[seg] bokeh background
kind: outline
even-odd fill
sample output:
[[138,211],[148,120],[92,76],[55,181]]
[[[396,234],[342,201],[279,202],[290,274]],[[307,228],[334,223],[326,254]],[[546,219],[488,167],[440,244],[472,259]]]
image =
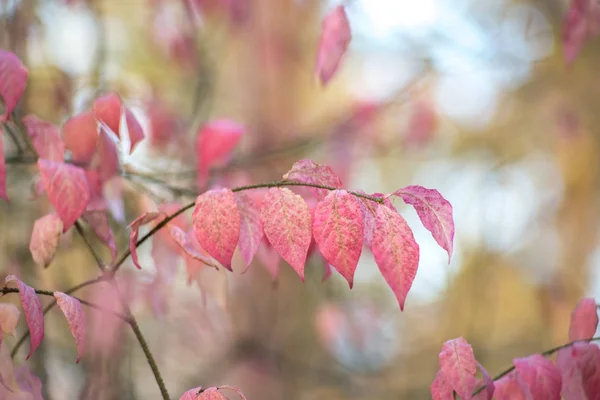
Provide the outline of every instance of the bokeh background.
[[[58,124],[88,107],[97,95],[117,90],[141,120],[148,137],[130,157],[123,157],[123,175],[104,188],[111,196],[111,222],[121,251],[127,246],[127,225],[151,203],[186,202],[194,198],[195,155],[192,148],[198,128],[211,118],[230,118],[249,128],[231,163],[213,172],[212,183],[261,182],[279,179],[297,159],[306,158],[331,165],[348,188],[387,193],[413,183],[438,189],[453,205],[457,233],[451,263],[410,207],[396,203],[413,230],[421,249],[420,268],[402,313],[367,250],[363,252],[352,291],[337,273],[322,284],[323,265],[318,257],[309,261],[304,285],[285,262],[276,280],[258,259],[245,275],[239,257],[233,275],[201,270],[188,285],[184,266],[179,264],[168,285],[156,285],[161,269],[148,244],[140,248],[142,272],[127,264],[121,277],[131,284],[132,306],[174,398],[193,386],[238,385],[249,399],[426,399],[438,366],[438,353],[443,341],[462,335],[472,344],[477,358],[494,376],[517,358],[566,342],[570,313],[580,297],[600,295],[599,192],[600,118],[596,108],[600,93],[598,40],[590,40],[574,63],[566,64],[562,44],[562,24],[569,2],[561,0],[352,0],[345,2],[354,37],[341,69],[326,89],[315,80],[314,65],[323,14],[339,3],[313,0],[0,0],[0,48],[15,51],[29,68],[30,78],[18,110]],[[159,399],[159,393],[143,354],[131,332],[88,311],[91,344],[83,361],[76,366],[72,339],[58,310],[47,316],[46,339],[29,362],[43,382],[45,399]],[[50,290],[67,288],[96,275],[95,263],[77,235],[63,238],[57,257],[47,271],[34,266],[28,246],[34,220],[51,209],[46,200],[28,201],[36,172],[28,165],[10,164],[7,173],[12,202],[0,204],[0,273],[18,273],[29,285]],[[80,293],[80,297],[111,301],[102,285]],[[17,151],[8,139],[4,141],[8,160]],[[24,363],[25,347],[14,360]],[[14,346],[15,338],[5,337],[5,345]],[[27,329],[23,320],[17,332]]]

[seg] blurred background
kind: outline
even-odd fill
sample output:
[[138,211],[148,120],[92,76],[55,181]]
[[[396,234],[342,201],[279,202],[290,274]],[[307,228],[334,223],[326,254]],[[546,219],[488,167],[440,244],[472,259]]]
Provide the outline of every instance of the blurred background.
[[[312,0],[0,0],[0,48],[16,52],[29,69],[29,81],[18,110],[58,124],[89,107],[96,96],[116,90],[141,121],[147,136],[131,156],[122,156],[123,174],[103,187],[111,208],[111,223],[120,252],[127,248],[127,224],[153,204],[187,204],[195,195],[195,155],[192,147],[199,127],[212,118],[228,118],[244,124],[249,129],[231,162],[212,172],[210,183],[231,185],[277,180],[302,157],[333,166],[348,189],[387,193],[413,183],[438,190],[453,204],[456,233],[452,262],[420,222],[413,209],[397,203],[421,248],[420,268],[402,313],[367,249],[363,252],[352,291],[337,272],[324,283],[322,258],[309,259],[304,285],[290,267],[263,248],[247,274],[237,253],[232,274],[183,265],[162,265],[152,243],[140,247],[141,272],[129,264],[119,273],[131,296],[132,306],[174,399],[193,386],[238,385],[249,399],[427,399],[438,365],[438,353],[444,341],[461,335],[472,344],[477,358],[494,376],[518,358],[566,342],[570,313],[580,297],[600,295],[599,188],[600,115],[595,109],[600,93],[598,40],[589,40],[573,63],[565,63],[562,26],[569,4],[563,0],[350,0],[345,3],[354,37],[341,68],[326,89],[315,80],[314,67],[322,17],[339,2]],[[42,381],[45,399],[156,399],[160,394],[141,350],[129,330],[97,311],[88,311],[88,348],[81,364],[75,364],[74,346],[63,317],[55,309],[46,319],[46,337],[41,348],[28,362]],[[36,176],[31,165],[8,165],[8,185],[13,202],[0,204],[0,273],[16,273],[32,287],[63,290],[98,274],[92,258],[77,235],[63,237],[55,260],[46,271],[34,265],[28,246],[34,220],[52,209],[47,200],[29,201]],[[112,302],[109,288],[99,284],[78,294],[105,304]],[[7,159],[18,150],[5,139]],[[27,345],[15,356],[16,364],[24,362]],[[12,349],[17,339],[7,336],[5,342]],[[27,329],[21,320],[17,337]]]

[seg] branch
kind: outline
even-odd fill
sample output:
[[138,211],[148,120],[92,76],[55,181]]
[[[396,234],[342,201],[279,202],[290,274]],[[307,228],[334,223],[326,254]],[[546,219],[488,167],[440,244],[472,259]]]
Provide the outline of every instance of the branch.
[[[565,348],[567,348],[577,343],[596,341],[600,340],[600,337],[593,337],[588,339],[576,340],[570,342],[553,348],[545,351],[540,354],[545,357],[546,357],[551,355]],[[503,371],[493,378],[493,381],[497,381],[507,375],[515,369],[514,365]],[[474,391],[472,396],[476,395],[485,389],[485,385],[480,387]]]

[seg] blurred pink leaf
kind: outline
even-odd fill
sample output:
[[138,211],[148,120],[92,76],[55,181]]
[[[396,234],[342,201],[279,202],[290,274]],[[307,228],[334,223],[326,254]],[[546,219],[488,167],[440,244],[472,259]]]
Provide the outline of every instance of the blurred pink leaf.
[[113,139],[113,135],[104,124],[100,124],[99,128],[98,149],[99,161],[98,170],[101,182],[105,182],[117,174],[119,170],[119,154],[117,142]]
[[127,226],[130,230],[129,246],[130,248],[131,256],[135,266],[139,269],[142,268],[138,261],[137,252],[137,247],[138,235],[139,227],[148,223],[152,221],[163,214],[160,212],[145,212],[137,218],[130,224]]
[[533,400],[527,386],[516,372],[515,370],[495,382],[494,400]]
[[192,240],[196,237],[192,231],[186,233],[182,229],[175,225],[169,226],[169,232],[171,236],[175,241],[184,251],[186,255],[214,268],[218,268],[214,263],[210,255],[203,249],[199,245],[195,247],[195,243]]
[[110,130],[118,137],[120,137],[120,123],[123,104],[119,95],[115,93],[108,93],[96,99],[93,104],[93,111],[97,119],[107,125]]
[[125,114],[126,124],[127,124],[130,143],[130,155],[134,151],[138,143],[146,137],[144,133],[141,125],[133,113],[127,108],[125,108]]
[[8,198],[6,192],[6,167],[2,135],[0,131],[0,198],[8,202]]
[[15,329],[20,316],[20,312],[16,306],[10,303],[0,303],[0,343],[2,338],[2,332],[10,334],[13,336],[16,334]]
[[561,373],[562,377],[562,389],[561,394],[565,400],[597,399],[600,394],[600,349],[597,345],[589,343],[577,343],[566,348],[559,350],[556,361],[557,366]]
[[577,304],[571,315],[571,320],[569,330],[569,340],[572,341],[592,338],[596,331],[599,320],[597,312],[597,305],[594,298],[582,298]]
[[28,71],[19,58],[13,53],[9,51],[0,49],[0,96],[4,102],[5,110],[5,114],[0,117],[0,122],[10,119],[10,115],[18,103],[25,89],[28,77]]
[[[15,370],[15,379],[22,393],[14,393],[14,399],[9,397],[5,400],[44,400],[42,396],[42,385],[41,381],[31,370],[28,365],[24,364]],[[20,396],[26,392],[28,396]]]
[[[311,160],[307,159],[303,159],[295,163],[292,167],[283,177],[284,180],[296,181],[309,184],[314,184],[328,186],[341,189],[343,186],[340,179],[329,166],[315,163]],[[321,200],[328,194],[329,190],[316,188],[309,188],[316,194],[317,199]]]
[[326,86],[329,81],[337,71],[340,65],[342,58],[346,52],[351,40],[351,30],[349,22],[347,18],[344,6],[340,5],[331,10],[324,18],[318,48],[316,66],[316,72],[323,86]]
[[264,233],[260,217],[260,209],[251,197],[242,192],[235,193],[235,198],[240,217],[240,233],[238,246],[245,263],[249,267],[261,243]]
[[36,264],[45,268],[50,264],[53,258],[61,236],[63,231],[63,223],[59,216],[54,212],[36,220],[33,227],[29,249]]
[[304,199],[287,188],[271,188],[264,197],[261,209],[261,220],[265,234],[268,240],[282,258],[290,264],[304,282],[304,267],[312,237],[312,225],[310,212]]
[[62,292],[54,292],[54,296],[57,302],[57,304],[63,313],[68,323],[71,332],[75,340],[77,348],[77,358],[76,363],[79,363],[84,351],[85,343],[85,336],[86,332],[85,317],[81,303],[76,299]]
[[89,111],[77,115],[71,118],[64,123],[62,127],[63,139],[66,146],[72,153],[73,161],[83,164],[88,164],[95,155],[98,138],[98,124],[93,112]]
[[545,358],[539,354],[534,354],[527,357],[514,359],[514,364],[519,375],[522,380],[529,389],[529,392],[534,399],[561,400],[561,387],[562,381],[560,372],[553,362]]
[[487,400],[491,400],[494,394],[495,389],[495,385],[493,380],[490,376],[487,370],[478,362],[477,361],[477,365],[481,372],[483,376],[483,380],[485,385],[485,390],[486,391],[482,392],[485,395],[480,397],[485,399]]
[[100,202],[96,202],[99,204],[90,204],[82,216],[82,217],[90,226],[98,238],[110,249],[112,261],[114,261],[117,255],[117,250],[114,235],[109,224],[108,211],[105,205]]
[[22,118],[22,121],[26,128],[28,134],[32,139],[33,144],[40,158],[47,159],[53,161],[64,162],[65,144],[60,135],[60,131],[57,126],[41,120],[36,116],[31,114]]
[[[472,393],[476,385],[476,361],[471,347],[464,338],[460,337],[445,342],[439,355],[440,366],[445,378],[455,392],[464,399],[468,400],[472,398]],[[382,207],[379,209],[386,209]]]
[[563,22],[563,30],[562,41],[565,59],[567,63],[572,63],[580,52],[582,47],[587,40],[597,36],[600,32],[600,5],[594,0],[571,0],[569,8]]
[[281,257],[277,252],[271,245],[266,238],[263,237],[262,244],[259,248],[257,252],[257,257],[267,272],[270,274],[273,281],[276,281],[279,275],[280,269]]

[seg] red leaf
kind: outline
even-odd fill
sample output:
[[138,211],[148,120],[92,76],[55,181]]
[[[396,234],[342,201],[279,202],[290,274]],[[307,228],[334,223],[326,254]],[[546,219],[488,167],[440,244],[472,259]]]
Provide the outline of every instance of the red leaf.
[[231,269],[231,261],[240,236],[240,217],[233,192],[229,189],[220,189],[206,192],[198,196],[193,214],[193,227],[196,238],[201,246],[214,258],[230,271]]
[[60,162],[64,162],[65,145],[60,135],[60,131],[57,126],[41,120],[34,115],[28,115],[23,118],[22,121],[26,128],[29,135],[32,139],[33,144],[40,158],[48,159],[48,160]]
[[526,385],[515,371],[514,371],[495,382],[496,389],[494,393],[494,400],[533,400]]
[[34,225],[29,248],[35,263],[45,268],[50,264],[54,256],[61,235],[63,231],[63,223],[59,216],[54,212],[36,220]]
[[75,166],[63,163],[50,161],[43,159],[39,159],[37,163],[41,178],[50,201],[61,218],[63,222],[63,232],[66,232],[77,220],[84,212],[90,200],[90,192],[84,170]]
[[[475,376],[476,370],[476,361],[471,347],[464,338],[460,337],[445,342],[439,355],[440,366],[444,376],[453,389],[459,395],[466,400],[471,399],[473,391],[476,385],[476,380]],[[385,207],[380,207],[380,209],[385,209]]]
[[270,244],[266,238],[263,238],[262,242],[262,246],[259,247],[257,254],[258,259],[268,273],[270,274],[273,281],[277,280],[280,270],[280,266],[281,258],[277,252]]
[[110,93],[95,99],[93,106],[93,111],[97,119],[105,123],[112,132],[118,137],[120,137],[120,123],[123,103],[119,95],[115,93]]
[[138,233],[139,227],[148,223],[152,221],[163,214],[160,212],[145,212],[133,221],[127,228],[131,229],[130,234],[129,244],[130,248],[131,256],[135,266],[139,269],[141,269],[141,265],[139,263],[137,255],[137,247]]
[[261,219],[266,237],[279,255],[293,267],[304,282],[304,266],[312,237],[311,226],[311,216],[307,205],[303,198],[286,188],[271,188],[264,197],[261,209]]
[[30,350],[26,359],[29,359],[40,344],[44,336],[44,320],[41,302],[37,296],[34,289],[24,283],[14,275],[8,275],[5,279],[6,284],[16,280],[19,290],[21,303],[23,308],[27,324],[30,331]]
[[553,399],[560,400],[561,385],[562,383],[561,374],[557,367],[549,360],[538,354],[534,354],[528,357],[514,359],[514,364],[519,375],[529,389],[529,392],[534,399],[546,399],[551,400]]
[[0,121],[9,119],[12,112],[18,103],[24,91],[28,77],[28,71],[17,56],[12,52],[0,49],[0,97],[3,99],[5,107],[5,115],[0,117]]
[[67,148],[71,151],[73,160],[78,163],[87,164],[91,161],[96,151],[98,136],[98,124],[92,111],[82,113],[71,118],[64,123],[62,129],[63,139]]
[[393,193],[395,195],[402,198],[404,202],[414,207],[419,217],[425,228],[429,230],[438,244],[447,251],[450,260],[453,249],[454,229],[453,212],[452,206],[437,190],[431,189],[427,189],[420,186],[408,186]]
[[181,400],[197,400],[198,398],[199,393],[202,389],[201,385],[198,387],[194,388],[187,391],[178,399]]
[[596,36],[600,33],[600,5],[593,1],[589,0],[572,0],[568,11],[563,21],[563,30],[562,41],[566,62],[571,63],[576,58],[585,42],[589,39]]
[[329,12],[325,17],[322,24],[322,29],[319,42],[316,65],[316,72],[320,79],[322,85],[326,86],[329,81],[338,70],[342,58],[346,52],[352,37],[350,25],[346,15],[345,9],[341,4]]
[[495,385],[493,380],[490,376],[487,370],[478,362],[477,361],[477,366],[478,366],[483,376],[483,380],[485,385],[487,397],[483,397],[487,400],[491,400],[494,394],[495,389]]
[[100,157],[98,169],[101,182],[105,182],[117,174],[119,169],[119,155],[117,143],[113,138],[105,125],[101,124],[99,128],[98,149],[99,159]]
[[214,268],[219,268],[214,263],[210,255],[198,245],[196,246],[195,236],[192,230],[187,233],[177,226],[173,225],[169,227],[169,232],[171,236],[184,252],[188,256]]
[[380,271],[397,298],[401,310],[403,310],[406,297],[417,272],[419,260],[419,247],[414,238],[413,234],[405,220],[396,211],[384,206],[377,206],[374,229],[370,247]]
[[81,303],[76,299],[62,292],[54,292],[54,296],[57,302],[57,304],[63,313],[69,325],[70,330],[75,340],[77,348],[77,359],[76,363],[79,363],[84,351],[86,327],[85,322],[85,315],[83,311]]
[[264,233],[260,217],[260,212],[258,207],[252,198],[243,192],[235,193],[235,198],[240,217],[240,233],[238,246],[245,263],[249,267],[261,243]]
[[600,399],[600,348],[593,344],[580,342],[559,351],[557,356],[556,363],[562,375],[562,389],[561,393],[565,400],[578,400],[583,399],[592,400],[596,400]]
[[[343,186],[340,179],[329,166],[315,163],[311,160],[307,159],[303,159],[295,163],[292,167],[283,177],[284,180],[298,181],[303,183],[323,185],[341,189]],[[319,200],[321,200],[328,194],[329,190],[316,188],[311,188]]]
[[208,177],[208,173],[211,168],[227,160],[245,132],[245,128],[241,125],[229,120],[216,120],[208,123],[202,127],[198,133],[196,140],[197,170],[197,181],[198,187],[202,187],[206,184]]
[[344,190],[336,190],[331,192],[316,206],[312,228],[314,237],[325,260],[329,263],[348,281],[350,288],[352,288],[354,274],[362,251],[363,239],[363,217],[360,203],[355,197]]
[[454,398],[453,394],[453,390],[449,383],[446,380],[442,371],[440,369],[430,387],[431,392],[433,400],[453,400]]
[[1,132],[0,133],[0,196],[3,200],[8,201],[8,198],[6,194],[6,170],[5,157],[3,147],[3,142]]
[[593,337],[596,331],[599,321],[597,311],[597,306],[594,298],[583,298],[577,304],[571,315],[571,320],[569,330],[569,340],[571,341],[588,339]]
[[0,344],[2,340],[2,332],[8,333],[15,337],[16,334],[15,329],[20,316],[20,312],[16,306],[12,304],[8,303],[0,303]]
[[134,151],[138,143],[146,137],[143,131],[142,127],[137,119],[133,113],[127,108],[125,108],[125,117],[128,130],[129,137],[130,143],[130,155]]
[[114,235],[110,227],[108,217],[108,209],[103,205],[95,205],[94,207],[90,207],[83,213],[82,217],[90,226],[96,235],[104,244],[108,246],[111,252],[111,255],[113,262],[116,258],[117,254],[117,250]]

